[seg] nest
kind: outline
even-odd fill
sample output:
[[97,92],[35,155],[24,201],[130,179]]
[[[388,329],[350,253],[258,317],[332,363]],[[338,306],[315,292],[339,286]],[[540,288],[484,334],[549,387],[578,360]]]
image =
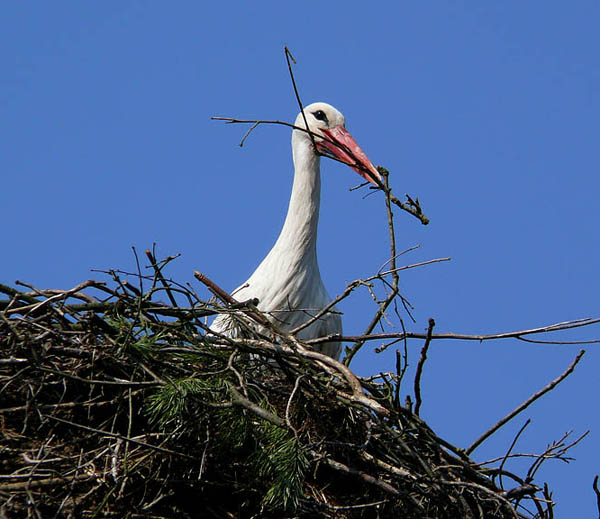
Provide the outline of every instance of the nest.
[[[0,517],[181,517],[442,518],[484,518],[552,517],[550,491],[512,473],[513,489],[500,489],[496,478],[502,471],[500,460],[495,468],[477,464],[462,450],[441,439],[400,397],[401,376],[358,377],[347,367],[272,327],[257,333],[255,319],[265,318],[249,303],[235,307],[202,301],[191,287],[163,278],[162,270],[167,261],[158,264],[151,256],[152,275],[135,275],[132,283],[111,271],[112,283],[89,281],[66,291],[19,290],[1,285],[0,290],[7,296],[0,304],[0,435]],[[207,334],[206,317],[219,312],[228,312],[243,331],[237,339]]]

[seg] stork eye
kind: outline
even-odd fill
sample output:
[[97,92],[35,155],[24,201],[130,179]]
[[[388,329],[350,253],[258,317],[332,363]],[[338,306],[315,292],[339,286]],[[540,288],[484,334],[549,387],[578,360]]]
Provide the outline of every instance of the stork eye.
[[313,112],[314,117],[318,120],[322,121],[327,122],[327,117],[325,114],[322,110],[317,110],[319,111]]

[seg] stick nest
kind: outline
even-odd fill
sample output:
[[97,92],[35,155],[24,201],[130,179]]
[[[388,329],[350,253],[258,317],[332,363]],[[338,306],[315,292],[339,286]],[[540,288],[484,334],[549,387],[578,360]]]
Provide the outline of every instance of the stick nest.
[[[464,452],[441,439],[400,398],[400,380],[389,376],[361,379],[342,364],[315,352],[292,337],[276,330],[252,331],[256,311],[249,305],[232,308],[202,301],[191,287],[166,280],[161,273],[164,263],[152,261],[153,275],[135,275],[133,284],[111,271],[114,287],[92,280],[66,291],[21,290],[0,286],[6,298],[0,301],[0,503],[0,517],[172,517],[451,518],[522,518],[527,502],[537,517],[550,517],[549,492],[512,474],[513,488],[505,491],[497,486],[498,469],[477,466]],[[207,334],[206,317],[219,312],[229,312],[244,332],[236,339]]]

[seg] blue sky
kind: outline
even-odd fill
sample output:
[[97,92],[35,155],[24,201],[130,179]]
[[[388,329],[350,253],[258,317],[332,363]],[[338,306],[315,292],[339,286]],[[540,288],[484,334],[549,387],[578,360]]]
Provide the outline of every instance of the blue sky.
[[[413,331],[425,331],[428,317],[436,318],[438,332],[489,333],[514,330],[599,314],[598,171],[600,123],[599,3],[590,1],[473,2],[455,1],[376,3],[353,2],[262,2],[231,4],[211,2],[4,2],[0,19],[1,98],[0,143],[3,170],[0,200],[4,220],[0,274],[2,283],[21,279],[46,288],[68,288],[95,275],[89,269],[134,268],[131,245],[142,251],[156,242],[159,255],[182,254],[169,273],[180,281],[192,280],[192,270],[198,269],[229,290],[245,280],[273,244],[285,216],[292,175],[289,129],[265,126],[255,131],[242,149],[237,146],[246,129],[209,121],[212,115],[293,120],[298,112],[282,53],[287,43],[298,61],[295,72],[304,103],[323,100],[345,112],[348,128],[374,163],[389,168],[395,193],[418,196],[432,223],[426,227],[400,213],[397,219],[398,248],[421,247],[402,259],[406,264],[449,255],[453,261],[408,271],[401,276],[402,293],[415,305]],[[481,343],[434,342],[423,380],[423,415],[441,436],[464,447],[507,412],[560,373],[579,351],[579,346],[550,346],[511,341]],[[534,452],[572,428],[577,435],[591,428],[592,434],[573,451],[575,463],[548,462],[539,476],[553,488],[558,517],[588,517],[596,514],[591,481],[600,470],[597,442],[600,425],[597,403],[599,389],[597,345],[589,345],[583,361],[571,377],[474,453],[479,461],[503,452],[527,417],[533,420],[515,451]],[[347,191],[359,178],[347,167],[328,161],[324,163],[319,255],[322,275],[331,295],[341,292],[348,281],[371,275],[387,258],[387,231],[382,197]],[[373,311],[365,294],[343,303],[345,332],[360,333]],[[393,350],[379,356],[366,347],[353,366],[361,375],[393,370]],[[561,340],[599,338],[599,328],[562,333]],[[410,361],[414,367],[421,343],[410,343]]]

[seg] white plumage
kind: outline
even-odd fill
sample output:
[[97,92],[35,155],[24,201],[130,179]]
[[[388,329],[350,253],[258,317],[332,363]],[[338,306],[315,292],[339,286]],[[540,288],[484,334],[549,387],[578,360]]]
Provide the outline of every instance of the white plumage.
[[[344,116],[332,106],[325,103],[314,103],[304,108],[309,131],[313,132],[318,153],[308,132],[294,129],[292,136],[292,148],[295,171],[292,191],[285,223],[274,246],[247,281],[232,293],[239,302],[258,297],[258,308],[267,314],[279,329],[289,331],[305,322],[329,304],[331,300],[322,281],[317,260],[317,234],[320,200],[320,155],[330,155],[348,164],[366,179],[374,183],[369,176],[379,178],[377,171],[345,128]],[[340,314],[334,309],[298,333],[298,339],[307,339],[342,332],[342,322]],[[231,318],[225,313],[216,318],[211,327],[215,331],[231,335],[236,334]],[[322,345],[318,350],[336,359],[341,355],[341,345],[338,341]],[[307,129],[302,112],[296,117],[295,126]]]

